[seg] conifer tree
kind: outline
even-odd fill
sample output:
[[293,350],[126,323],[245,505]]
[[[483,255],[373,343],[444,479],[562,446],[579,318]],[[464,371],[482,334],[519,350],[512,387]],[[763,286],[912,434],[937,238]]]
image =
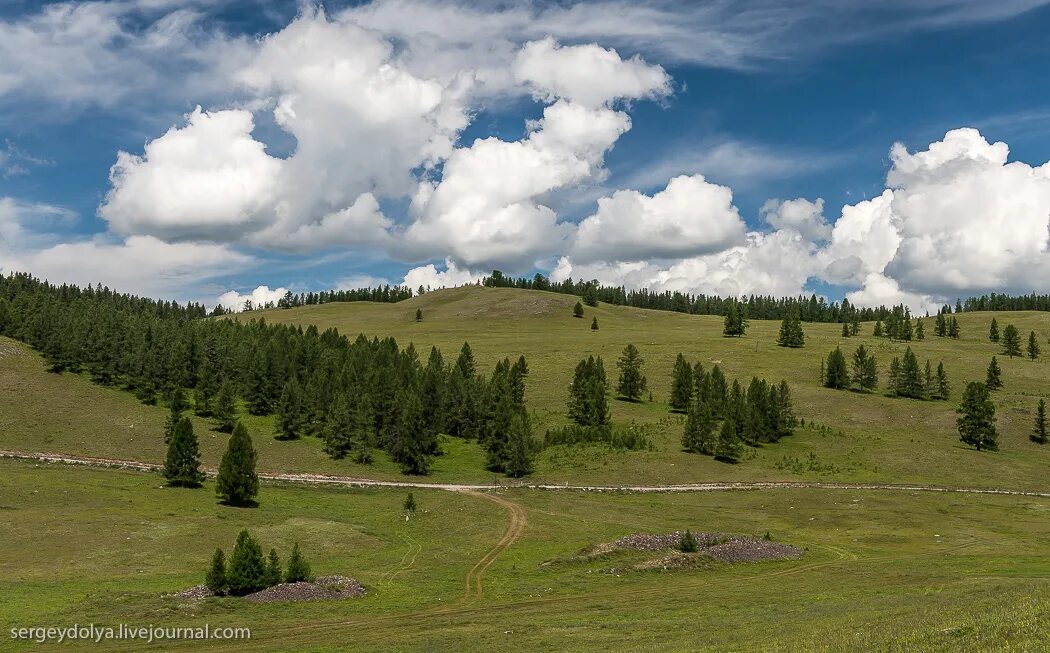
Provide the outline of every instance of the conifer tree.
[[735,300],[728,302],[724,323],[723,335],[726,337],[738,337],[744,335],[746,331],[747,321],[739,302]]
[[422,322],[423,320],[423,313],[421,309],[417,308],[415,315],[415,321],[418,322]]
[[947,375],[944,367],[943,362],[939,362],[936,373],[936,395],[939,400],[947,400],[950,398],[951,390]]
[[301,553],[298,541],[293,546],[291,554],[288,560],[285,578],[285,582],[289,583],[302,582],[309,582],[313,580],[310,566]]
[[598,322],[596,317],[593,317],[592,320],[591,327],[590,327],[592,331],[596,331],[600,329],[599,328]]
[[937,317],[935,323],[935,334],[939,337],[947,337],[948,329],[947,321],[942,310],[938,310]]
[[835,389],[843,389],[848,387],[850,381],[845,358],[840,348],[837,348],[828,355],[824,385],[827,387]]
[[1048,440],[1045,399],[1041,398],[1037,407],[1033,432],[1031,436],[1032,441],[1041,444],[1046,444]]
[[852,367],[852,380],[853,384],[864,390],[874,390],[877,385],[877,363],[875,357],[869,353],[862,343],[858,347],[853,356]]
[[858,336],[860,333],[860,321],[858,317],[854,317],[850,327],[851,336]]
[[517,410],[512,414],[506,449],[506,461],[504,465],[504,470],[507,475],[513,478],[519,478],[532,473],[534,468],[535,447],[532,442],[530,418],[524,410]]
[[996,343],[1000,341],[1000,333],[998,325],[996,318],[993,317],[991,323],[989,333],[989,340]]
[[617,367],[620,371],[617,389],[618,394],[629,401],[639,401],[647,386],[647,379],[641,372],[641,366],[644,362],[637,348],[632,344],[628,344],[617,362]]
[[282,579],[282,567],[276,549],[271,548],[269,552],[265,570],[265,574],[264,583],[268,588],[281,583]]
[[226,581],[229,593],[234,596],[242,596],[262,590],[266,587],[266,568],[260,545],[247,530],[242,530],[239,534],[226,571]]
[[698,544],[696,538],[688,528],[682,535],[678,544],[678,548],[681,552],[688,553],[693,553],[698,551]]
[[922,342],[925,338],[924,324],[922,319],[917,319],[915,327],[915,339]]
[[688,451],[712,456],[715,452],[715,421],[712,416],[710,408],[707,404],[695,399],[690,405],[683,433],[682,442],[683,448]]
[[584,315],[584,308],[581,302],[577,301],[573,309],[573,316],[576,318],[582,318]]
[[412,514],[416,512],[417,508],[417,503],[412,492],[409,492],[403,504],[403,510],[407,513]]
[[190,407],[184,391],[181,387],[176,387],[174,391],[169,395],[169,414],[165,424],[165,431],[164,440],[165,444],[169,444],[175,430],[182,418],[184,412]]
[[607,424],[609,420],[609,411],[607,398],[608,388],[602,359],[591,356],[577,365],[570,388],[570,396],[568,404],[568,412],[570,419],[583,426],[598,426]]
[[226,569],[224,553],[221,548],[217,548],[213,555],[211,563],[205,577],[205,586],[215,594],[220,595],[224,594],[228,588],[226,577]]
[[723,421],[715,447],[715,458],[721,461],[731,463],[737,463],[741,458],[743,451],[743,446],[737,432],[738,428],[736,422],[736,417],[729,416]]
[[1012,324],[1008,324],[1003,331],[1001,341],[1003,349],[1003,353],[1011,357],[1017,356],[1021,356],[1021,345],[1019,333],[1016,327]]
[[183,417],[178,424],[169,443],[163,471],[169,486],[194,488],[200,486],[204,479],[204,475],[200,470],[200,458],[198,441],[193,431],[192,423],[188,417]]
[[960,338],[961,333],[959,324],[957,318],[953,316],[948,323],[948,337],[955,339]]
[[598,307],[597,282],[590,282],[585,286],[583,297],[584,302],[587,306],[594,307]]
[[903,397],[919,399],[925,398],[925,388],[918,360],[911,348],[907,347],[904,354],[894,388],[895,394]]
[[995,356],[993,356],[987,370],[985,386],[990,390],[996,390],[1002,388],[1003,384],[1001,378],[1001,369]]
[[343,459],[353,448],[353,417],[349,399],[345,393],[339,393],[334,399],[322,431],[322,436],[324,440],[324,451],[334,459]]
[[432,452],[437,444],[427,441],[426,425],[423,420],[423,408],[418,393],[403,389],[397,396],[397,417],[390,432],[391,440],[389,447],[391,457],[400,465],[402,473],[413,475],[429,475]]
[[957,423],[961,441],[980,450],[996,450],[998,446],[998,435],[996,427],[995,408],[986,385],[976,382],[972,382],[967,385],[961,405],[957,410],[958,415]]
[[234,392],[232,383],[228,382],[224,382],[221,386],[215,400],[213,415],[217,422],[217,430],[224,433],[231,433],[237,421],[237,409],[236,396]]
[[694,389],[693,369],[680,352],[676,358],[672,373],[672,383],[669,402],[673,412],[684,412],[688,410]]
[[895,356],[891,361],[889,368],[889,390],[895,394],[901,378],[901,363],[900,358]]
[[849,323],[843,321],[842,326],[842,330],[841,335],[846,338],[851,337],[852,333]]
[[909,342],[912,341],[914,333],[911,321],[910,312],[906,311],[906,313],[898,328],[897,338],[903,341]]
[[294,440],[299,438],[303,427],[303,405],[302,392],[298,381],[293,374],[285,384],[278,407],[275,438],[279,440]]
[[1038,358],[1041,352],[1035,332],[1031,330],[1027,347],[1027,352],[1030,359],[1034,361]]
[[804,346],[804,335],[799,317],[797,313],[789,313],[783,320],[780,329],[777,341],[778,345],[784,347],[799,348]]
[[881,320],[876,320],[873,330],[873,337],[883,337],[884,335],[883,326]]
[[254,499],[258,492],[259,482],[255,467],[257,455],[253,447],[250,435],[243,423],[238,422],[231,436],[226,450],[222,458],[216,480],[216,490],[218,495],[225,502],[234,506],[254,506]]
[[727,381],[719,365],[715,364],[713,367],[710,375],[709,394],[705,401],[710,405],[713,417],[717,420],[723,418],[726,413],[727,393]]

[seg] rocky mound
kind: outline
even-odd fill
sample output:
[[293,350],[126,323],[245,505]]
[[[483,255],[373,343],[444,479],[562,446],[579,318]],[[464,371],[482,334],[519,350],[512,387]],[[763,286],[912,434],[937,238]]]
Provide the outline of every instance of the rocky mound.
[[318,578],[313,582],[282,583],[243,597],[249,601],[263,603],[271,602],[327,600],[355,598],[365,594],[364,588],[354,579],[341,576],[326,576]]
[[[729,563],[792,559],[800,558],[804,552],[797,547],[762,538],[706,532],[697,532],[692,534],[697,541],[698,552],[687,554],[676,551],[670,555],[642,563],[639,568],[672,567],[683,567],[692,557],[703,556]],[[666,551],[677,549],[684,532],[677,531],[669,534],[636,533],[622,537],[615,541],[598,545],[589,552],[592,557],[617,550]]]

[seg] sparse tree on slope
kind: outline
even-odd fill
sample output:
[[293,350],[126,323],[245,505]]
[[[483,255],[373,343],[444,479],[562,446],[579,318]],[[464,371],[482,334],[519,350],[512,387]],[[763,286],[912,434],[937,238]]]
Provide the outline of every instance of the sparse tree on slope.
[[684,412],[688,410],[694,387],[693,374],[693,368],[687,361],[682,353],[679,353],[676,358],[672,374],[672,384],[670,392],[670,405],[672,410],[676,412]]
[[996,390],[1002,388],[1003,384],[1001,378],[1001,369],[995,356],[993,356],[987,369],[986,380],[985,384],[989,390]]
[[1035,443],[1044,444],[1048,441],[1045,400],[1041,398],[1037,407],[1036,415],[1033,432],[1031,438]]
[[255,467],[257,455],[253,447],[250,435],[243,423],[237,423],[221,461],[216,481],[216,493],[227,503],[234,506],[251,506],[258,491],[259,482]]
[[864,390],[875,390],[878,381],[877,368],[877,363],[875,357],[869,353],[863,344],[859,345],[853,356],[852,377],[852,381],[855,385]]
[[630,401],[639,401],[647,386],[647,379],[641,372],[642,359],[638,350],[633,344],[628,344],[617,362],[617,366],[620,372],[617,390],[620,395]]
[[976,382],[972,382],[967,385],[961,405],[957,410],[958,414],[957,423],[961,441],[974,447],[978,450],[996,450],[998,446],[998,434],[996,428],[995,408],[986,385]]
[[712,416],[710,408],[707,404],[700,401],[693,401],[690,406],[685,424],[682,441],[683,448],[692,452],[710,455],[715,454],[715,421]]
[[829,354],[827,361],[824,384],[827,387],[835,389],[843,389],[848,387],[850,381],[845,358],[840,348],[838,347]]
[[715,458],[721,461],[731,463],[735,463],[739,461],[742,455],[743,449],[743,445],[737,432],[738,428],[735,417],[729,416],[723,422],[715,447]]
[[993,316],[991,323],[989,333],[989,340],[996,343],[1000,341],[1000,333],[997,321]]
[[1036,360],[1039,356],[1041,352],[1035,332],[1031,330],[1027,347],[1027,351],[1028,355],[1031,360]]
[[176,487],[199,487],[205,478],[200,469],[200,458],[198,441],[193,431],[192,423],[188,417],[183,417],[178,424],[170,441],[163,470],[163,474],[168,481],[168,485]]
[[1003,353],[1013,358],[1021,355],[1021,345],[1019,333],[1017,329],[1013,324],[1009,324],[1005,328],[1002,335],[1001,342],[1003,349]]

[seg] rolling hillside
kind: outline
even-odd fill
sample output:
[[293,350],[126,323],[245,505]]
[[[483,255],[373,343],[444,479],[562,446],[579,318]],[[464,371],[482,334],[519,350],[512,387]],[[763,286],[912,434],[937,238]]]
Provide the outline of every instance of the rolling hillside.
[[[926,341],[910,343],[921,360],[944,361],[955,393],[951,402],[924,402],[827,389],[818,383],[820,359],[839,344],[848,355],[862,342],[877,355],[883,385],[889,360],[906,346],[871,336],[872,324],[862,324],[862,337],[843,338],[837,324],[804,324],[807,342],[803,350],[776,347],[777,322],[754,321],[744,338],[723,338],[720,319],[605,305],[587,309],[583,320],[572,317],[573,297],[545,292],[471,286],[434,292],[398,304],[342,303],[258,312],[239,317],[339,329],[340,333],[396,337],[401,344],[413,343],[423,357],[430,346],[438,346],[450,362],[464,341],[470,341],[480,368],[486,375],[500,357],[524,355],[528,359],[527,402],[536,417],[536,435],[541,438],[548,427],[566,424],[567,387],[576,362],[590,354],[603,356],[611,376],[615,377],[615,360],[626,343],[635,343],[643,355],[653,401],[636,404],[612,401],[613,422],[643,424],[656,449],[648,452],[619,452],[596,446],[552,447],[541,453],[533,479],[554,482],[625,483],[666,483],[717,480],[850,480],[1044,488],[1050,449],[1028,441],[1036,398],[1050,392],[1050,353],[1036,361],[999,357],[1006,387],[995,394],[1002,440],[999,453],[977,453],[958,443],[954,409],[966,381],[983,379],[989,359],[1001,350],[985,337],[992,313],[960,313],[961,340],[934,337],[930,319]],[[160,433],[166,410],[143,406],[127,393],[92,385],[85,377],[46,374],[37,355],[14,341],[4,341],[0,381],[0,448],[54,452],[159,461],[164,454]],[[709,368],[717,362],[730,378],[746,383],[753,374],[773,381],[788,379],[798,413],[808,424],[789,439],[749,452],[741,464],[732,466],[680,451],[682,417],[670,413],[666,404],[673,361],[679,351]],[[373,467],[328,459],[315,439],[281,443],[272,439],[272,418],[247,418],[260,450],[260,467],[270,471],[304,471],[387,478],[400,476],[384,455]],[[432,480],[491,481],[483,466],[483,454],[474,443],[444,439],[445,455],[436,459]],[[1042,313],[994,313],[1001,326],[1013,322],[1024,335],[1035,329],[1043,343],[1050,330],[1050,315]],[[199,421],[204,464],[216,465],[226,440]],[[591,317],[598,317],[600,330],[590,330]],[[422,323],[413,319],[418,308],[424,313]]]

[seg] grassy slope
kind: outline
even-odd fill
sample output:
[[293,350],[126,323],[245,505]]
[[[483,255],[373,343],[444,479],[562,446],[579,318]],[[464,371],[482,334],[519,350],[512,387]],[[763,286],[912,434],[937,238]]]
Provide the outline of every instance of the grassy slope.
[[[821,357],[840,343],[848,355],[862,342],[877,354],[883,378],[890,358],[903,352],[904,345],[869,336],[841,339],[839,324],[806,324],[807,346],[799,351],[774,346],[778,322],[753,321],[746,338],[721,338],[721,319],[603,305],[576,319],[570,314],[575,297],[543,292],[471,287],[431,293],[399,304],[348,303],[263,312],[252,317],[325,328],[334,326],[345,334],[392,335],[403,344],[413,342],[424,358],[430,346],[438,346],[451,361],[464,341],[469,341],[483,370],[489,371],[499,357],[525,355],[530,365],[527,394],[541,436],[546,427],[565,423],[567,385],[576,362],[590,353],[604,356],[608,371],[615,377],[615,361],[626,342],[640,347],[655,402],[638,404],[613,401],[614,421],[652,424],[656,452],[617,452],[596,448],[550,448],[541,455],[534,478],[551,481],[611,483],[770,479],[868,480],[1044,488],[1050,450],[1027,441],[1037,396],[1050,392],[1050,353],[1037,361],[1000,358],[1006,388],[996,394],[1003,451],[977,454],[958,443],[954,422],[956,402],[920,402],[820,388],[817,377]],[[160,461],[164,453],[160,435],[165,409],[140,406],[128,393],[91,386],[85,379],[45,374],[36,356],[13,342],[0,340],[0,447]],[[786,377],[792,386],[799,415],[826,428],[808,428],[778,444],[749,452],[753,457],[734,467],[679,451],[681,417],[670,415],[666,405],[672,362],[679,351],[709,367],[718,361],[730,377],[746,382],[754,374],[774,381]],[[983,379],[988,360],[1000,349],[985,338],[991,314],[961,314],[962,341],[932,337],[932,320],[927,321],[928,340],[911,344],[921,360],[945,361],[957,400],[966,381]],[[399,474],[385,458],[372,468],[326,458],[315,439],[288,443],[272,440],[272,418],[248,418],[265,470],[310,471],[389,478]],[[472,444],[447,439],[446,455],[436,460],[433,480],[488,481],[481,452]],[[1050,327],[1050,315],[1043,313],[995,313],[1002,327],[1014,322],[1023,334],[1035,329],[1044,343]],[[207,421],[197,423],[205,464],[217,464],[226,436],[208,430]],[[598,316],[600,331],[589,330],[591,316]],[[416,308],[424,311],[424,322],[414,322]]]
[[[1000,358],[1006,388],[996,394],[1003,451],[982,457],[959,446],[954,411],[957,402],[920,402],[820,388],[818,381],[820,358],[840,344],[848,355],[862,342],[878,356],[884,383],[889,359],[904,352],[905,345],[871,337],[872,324],[862,325],[863,337],[844,339],[838,324],[806,324],[807,346],[799,351],[775,346],[779,322],[753,321],[746,338],[723,339],[721,317],[694,316],[605,305],[587,309],[585,319],[572,318],[573,297],[546,292],[470,287],[432,293],[397,304],[336,304],[260,313],[266,320],[338,328],[343,334],[394,335],[403,345],[412,342],[424,357],[430,346],[438,346],[448,358],[454,356],[464,341],[469,341],[482,368],[488,371],[500,357],[524,354],[530,365],[527,394],[530,407],[538,413],[538,434],[548,425],[564,424],[568,382],[577,360],[589,354],[602,355],[611,374],[615,375],[614,362],[629,341],[640,347],[655,403],[612,402],[615,422],[656,423],[657,453],[585,453],[557,448],[543,454],[537,476],[554,480],[638,480],[661,482],[719,479],[786,478],[811,477],[1044,487],[1050,450],[1027,441],[1037,396],[1050,394],[1050,354],[1037,361]],[[831,432],[801,431],[799,437],[756,451],[756,458],[734,468],[679,452],[680,417],[670,416],[666,404],[673,361],[679,351],[709,367],[717,361],[730,377],[745,383],[754,375],[773,380],[787,379],[792,386],[800,416],[831,427]],[[967,380],[983,380],[988,362],[1000,349],[986,338],[991,313],[960,314],[963,338],[959,341],[933,337],[933,320],[926,320],[928,339],[911,345],[921,360],[944,361],[958,399]],[[1044,344],[1050,329],[1050,315],[1042,312],[995,313],[1001,327],[1013,322],[1025,337],[1034,329]],[[601,329],[595,333],[589,329],[591,316],[597,316]],[[413,322],[417,307],[424,311],[424,322]]]
[[[424,513],[406,524],[399,512],[402,491],[264,486],[260,509],[246,510],[217,506],[209,490],[163,489],[157,475],[0,461],[0,611],[6,624],[64,624],[249,625],[255,633],[246,650],[674,650],[911,651],[1042,650],[1050,617],[1050,565],[1042,545],[1050,535],[1050,500],[1008,497],[815,490],[663,495],[576,494],[510,490],[503,496],[526,507],[526,533],[486,572],[482,599],[461,603],[464,575],[498,538],[507,518],[497,505],[483,499],[436,491],[416,493]],[[368,597],[350,602],[254,605],[226,599],[190,604],[159,595],[197,583],[215,545],[229,546],[240,528],[250,527],[264,543],[285,552],[300,540],[317,573],[353,574],[367,586]],[[628,554],[591,562],[543,563],[575,554],[581,547],[639,531],[663,532],[687,526],[697,530],[761,533],[808,548],[803,560],[731,566],[719,565],[683,572],[623,572],[637,558]],[[184,642],[182,650],[229,650],[229,644]],[[105,650],[142,650],[142,645],[108,643]],[[0,648],[20,649],[4,633]]]

